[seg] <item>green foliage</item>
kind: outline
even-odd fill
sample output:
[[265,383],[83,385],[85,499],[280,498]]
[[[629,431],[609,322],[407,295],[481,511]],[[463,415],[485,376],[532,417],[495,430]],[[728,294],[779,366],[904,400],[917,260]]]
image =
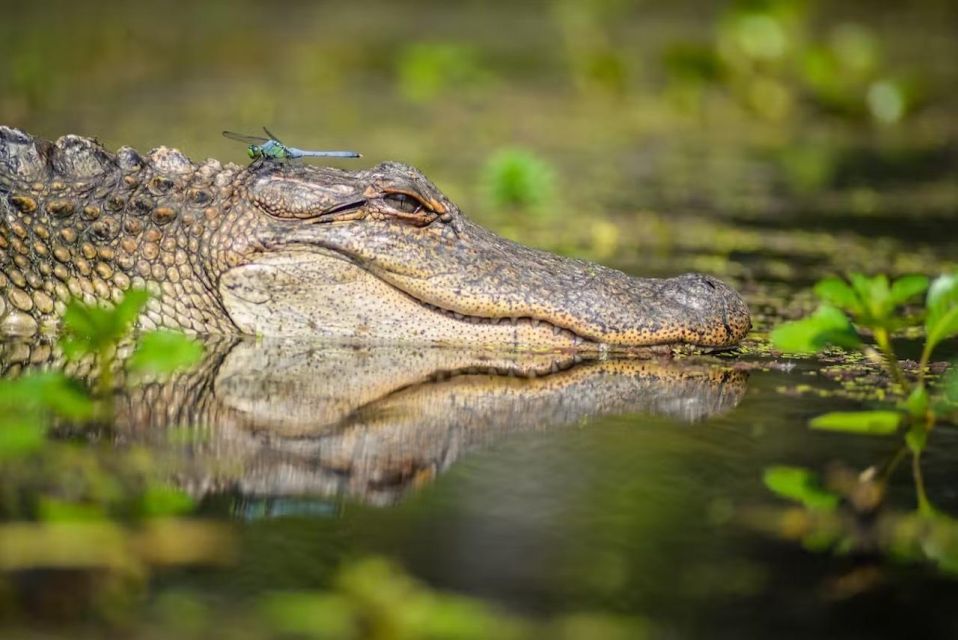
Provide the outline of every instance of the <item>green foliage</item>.
[[478,53],[472,48],[454,43],[440,43],[418,42],[404,48],[397,57],[397,74],[400,93],[409,101],[424,103],[454,91],[461,91],[488,83],[491,75],[480,65]]
[[808,4],[799,0],[761,0],[732,3],[720,17],[711,44],[706,46],[683,43],[672,45],[664,59],[671,85],[684,83],[690,86],[708,83],[721,88],[745,107],[768,120],[782,120],[805,104],[813,104],[825,111],[851,119],[870,120],[882,125],[896,124],[912,112],[919,101],[915,83],[902,80],[884,64],[881,40],[868,28],[858,23],[838,23],[820,37],[810,35],[813,18]]
[[522,149],[502,149],[489,159],[484,170],[484,181],[489,201],[493,207],[526,211],[543,211],[554,199],[555,172],[548,163],[530,151]]
[[840,278],[834,277],[827,278],[817,283],[814,289],[817,296],[824,302],[835,306],[851,316],[854,321],[871,329],[880,328],[893,329],[904,325],[894,314],[899,307],[928,289],[928,278],[920,275],[903,276],[890,284],[887,276],[879,275],[871,278],[855,272],[850,277],[850,284]]
[[926,349],[929,353],[944,340],[958,335],[958,273],[939,276],[928,289],[926,302],[927,314],[925,323],[926,335]]
[[167,330],[158,330],[143,334],[140,338],[134,351],[127,362],[127,367],[131,372],[169,375],[181,369],[188,368],[196,364],[202,359],[204,352],[202,345],[195,340],[181,333]]
[[521,622],[468,598],[434,592],[411,578],[390,562],[380,558],[368,558],[345,566],[336,578],[334,592],[274,594],[263,599],[262,612],[271,625],[285,632],[315,638],[351,638],[356,637],[385,638],[420,638],[467,639],[524,637],[525,628]]
[[836,307],[823,305],[812,316],[796,321],[782,324],[775,328],[771,334],[772,343],[778,349],[787,353],[815,353],[829,345],[834,345],[849,348],[856,348],[861,342],[860,337],[846,316]]
[[192,498],[181,490],[165,485],[153,485],[147,487],[140,499],[140,515],[144,517],[153,517],[179,515],[191,511],[195,505]]
[[902,421],[902,415],[896,411],[888,411],[876,410],[874,411],[832,412],[818,416],[810,421],[810,426],[814,429],[868,435],[892,435],[897,431]]
[[107,350],[116,346],[119,341],[127,335],[148,301],[149,295],[146,291],[133,289],[127,292],[121,300],[112,308],[88,305],[77,299],[71,300],[63,316],[63,334],[60,344],[66,356],[73,359],[89,355],[101,355]]
[[766,468],[763,474],[763,481],[767,488],[775,494],[792,501],[798,502],[810,509],[832,510],[840,503],[840,497],[828,491],[821,486],[815,473],[805,468],[779,465]]
[[89,419],[94,415],[95,405],[81,384],[59,372],[46,372],[26,376],[17,379],[0,381],[0,458],[24,455],[42,448],[46,437],[46,426],[52,417],[81,422]]
[[[870,278],[860,274],[852,274],[848,281],[837,278],[826,278],[815,285],[815,293],[825,303],[812,317],[781,325],[772,332],[772,341],[780,350],[796,352],[814,352],[829,344],[854,347],[847,331],[853,330],[845,314],[872,331],[886,366],[905,396],[894,409],[827,413],[810,420],[813,429],[864,435],[894,435],[905,425],[905,450],[910,451],[919,513],[924,517],[933,517],[936,513],[925,492],[920,461],[931,431],[942,417],[958,414],[958,374],[954,365],[941,383],[934,397],[925,386],[925,374],[932,352],[943,340],[958,335],[958,275],[941,275],[930,284],[925,276],[906,276],[891,282],[883,274]],[[899,312],[902,306],[926,291],[924,322],[926,337],[916,381],[907,380],[900,367],[890,337],[890,331],[917,323],[914,318],[905,317]],[[808,476],[793,470],[766,474],[766,485],[777,494],[798,500]],[[866,355],[875,351],[870,345],[858,343]]]

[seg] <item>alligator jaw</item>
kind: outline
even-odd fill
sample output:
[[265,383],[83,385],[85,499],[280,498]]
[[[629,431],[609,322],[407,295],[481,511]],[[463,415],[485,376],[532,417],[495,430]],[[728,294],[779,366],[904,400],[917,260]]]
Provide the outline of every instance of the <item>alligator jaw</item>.
[[[329,335],[461,344],[494,344],[512,346],[628,350],[679,344],[718,348],[736,345],[751,328],[749,311],[739,294],[720,281],[707,275],[689,274],[667,279],[636,278],[608,267],[532,249],[504,239],[461,217],[455,233],[438,224],[410,231],[391,221],[301,226],[293,230],[284,230],[264,240],[267,253],[220,282],[224,298],[236,299],[228,290],[245,288],[267,270],[275,274],[256,288],[276,299],[275,307],[294,307],[282,333],[314,332]],[[257,333],[276,334],[276,323],[265,326],[250,313],[249,321],[258,322]],[[231,317],[245,332],[252,329],[226,301]],[[309,317],[309,328],[294,327]],[[269,252],[283,257],[270,259]]]
[[247,264],[228,271],[221,277],[219,289],[224,305],[232,320],[243,332],[252,334],[301,336],[305,332],[319,336],[377,342],[408,342],[428,344],[506,346],[533,349],[567,349],[598,350],[602,346],[557,325],[531,317],[492,318],[466,315],[425,302],[392,285],[335,252],[312,248],[297,248],[284,251],[261,254]]
[[708,347],[726,347],[736,344],[750,328],[748,310],[738,294],[714,278],[693,273],[666,280],[633,278],[619,271],[530,249],[503,239],[463,219],[458,235],[429,230],[413,234],[397,233],[396,223],[317,225],[279,236],[283,240],[246,264],[226,272],[220,279],[220,296],[233,322],[244,332],[268,335],[314,335],[361,340],[494,346],[514,348],[638,351],[646,355],[668,352],[668,344],[686,344]]

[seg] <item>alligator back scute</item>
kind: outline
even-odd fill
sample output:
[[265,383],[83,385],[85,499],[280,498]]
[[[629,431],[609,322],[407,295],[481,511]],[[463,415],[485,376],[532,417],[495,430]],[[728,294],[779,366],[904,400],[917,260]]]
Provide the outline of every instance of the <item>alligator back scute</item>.
[[17,129],[0,125],[0,191],[5,192],[10,190],[12,184],[20,182],[29,182],[45,179],[47,171],[47,163],[40,150],[32,137]]
[[[55,329],[70,299],[79,299],[88,304],[112,304],[131,288],[146,288],[153,294],[139,325],[229,333],[235,330],[218,305],[212,280],[204,273],[209,261],[210,238],[220,222],[217,198],[227,196],[235,171],[210,162],[199,171],[182,152],[162,147],[144,156],[125,146],[115,155],[105,150],[96,140],[68,134],[52,143],[0,125],[0,336],[28,336]],[[217,256],[236,260],[221,249]]]
[[94,140],[73,135],[67,135],[58,139],[54,145],[51,157],[51,165],[56,174],[68,178],[81,180],[99,177],[103,174],[115,171],[117,166],[115,158]]
[[24,189],[38,183],[46,183],[59,179],[72,182],[101,178],[106,174],[115,172],[117,168],[116,159],[94,140],[74,135],[63,136],[53,144],[45,140],[36,139],[17,129],[0,125],[0,187],[5,193],[10,191],[17,185]]

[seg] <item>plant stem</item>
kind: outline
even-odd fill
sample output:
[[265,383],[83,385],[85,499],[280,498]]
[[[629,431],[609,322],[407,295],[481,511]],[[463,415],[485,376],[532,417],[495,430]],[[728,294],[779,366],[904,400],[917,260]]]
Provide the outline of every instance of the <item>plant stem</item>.
[[906,394],[910,391],[910,386],[901,369],[896,355],[891,344],[890,338],[886,329],[882,328],[874,328],[874,336],[880,350],[884,356],[893,379],[900,385]]
[[934,511],[925,489],[921,467],[921,451],[914,451],[912,459],[912,471],[915,484],[919,512],[924,515],[931,515]]
[[932,352],[932,344],[930,341],[926,340],[921,356],[918,367],[918,384],[923,386],[924,382],[925,374]]

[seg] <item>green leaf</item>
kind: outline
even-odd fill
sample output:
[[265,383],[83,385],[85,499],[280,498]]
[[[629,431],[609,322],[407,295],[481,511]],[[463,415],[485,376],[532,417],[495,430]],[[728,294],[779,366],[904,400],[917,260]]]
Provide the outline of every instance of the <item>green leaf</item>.
[[21,378],[0,383],[0,409],[9,414],[22,414],[26,411],[49,411],[64,418],[76,421],[87,420],[93,416],[95,409],[94,403],[82,385],[61,372],[45,372],[25,376]]
[[813,289],[815,293],[821,300],[827,304],[846,311],[854,315],[858,315],[862,313],[863,309],[861,301],[853,288],[846,283],[843,279],[836,277],[829,277],[818,282]]
[[924,449],[927,441],[928,431],[923,424],[914,424],[908,431],[905,436],[905,441],[907,446],[913,453],[920,454]]
[[929,406],[929,396],[924,386],[917,386],[911,393],[906,400],[902,403],[904,408],[908,411],[911,416],[919,419],[924,418]]
[[892,309],[891,294],[887,276],[881,275],[870,278],[859,273],[854,273],[849,277],[853,287],[864,306],[864,313],[858,319],[861,323],[872,326],[881,324],[888,319]]
[[149,298],[149,294],[145,290],[135,289],[127,292],[121,300],[110,310],[93,305],[88,305],[77,299],[71,300],[68,304],[63,316],[63,335],[60,343],[66,356],[74,359],[85,355],[99,353],[103,348],[114,345],[129,332]]
[[823,305],[812,316],[796,321],[784,323],[775,328],[771,334],[772,343],[779,350],[789,353],[816,353],[829,344],[853,349],[861,344],[861,340],[848,318],[838,309],[832,306]]
[[46,430],[42,422],[38,417],[22,416],[18,419],[6,416],[0,420],[0,460],[26,455],[42,448],[46,441]]
[[838,496],[821,487],[815,474],[809,470],[800,467],[782,466],[777,465],[766,468],[763,474],[763,481],[767,488],[781,497],[798,502],[810,509],[832,510],[837,506],[840,500]]
[[925,327],[926,327],[926,350],[929,354],[941,341],[958,335],[958,274],[948,274],[936,278],[929,287],[926,300],[927,312]]
[[141,334],[136,349],[127,362],[130,372],[151,373],[163,375],[172,373],[180,369],[191,367],[202,359],[204,352],[203,345],[194,339],[178,332],[165,330],[159,330]]
[[955,305],[958,300],[958,273],[941,275],[932,282],[928,289],[926,302],[929,312],[939,312],[947,308]]
[[141,501],[142,515],[149,517],[167,516],[185,513],[193,509],[194,501],[189,495],[182,491],[173,487],[159,485],[146,488],[142,496]]
[[928,277],[921,275],[902,276],[893,282],[891,289],[891,299],[894,304],[901,304],[918,295],[926,291],[929,285]]
[[122,335],[128,332],[133,325],[148,302],[150,295],[145,289],[132,289],[127,291],[121,301],[117,303],[113,311],[114,315],[114,322],[119,334]]
[[877,410],[876,411],[842,412],[833,412],[821,415],[809,421],[811,428],[815,429],[869,435],[890,435],[896,432],[902,420],[902,414],[894,411]]

